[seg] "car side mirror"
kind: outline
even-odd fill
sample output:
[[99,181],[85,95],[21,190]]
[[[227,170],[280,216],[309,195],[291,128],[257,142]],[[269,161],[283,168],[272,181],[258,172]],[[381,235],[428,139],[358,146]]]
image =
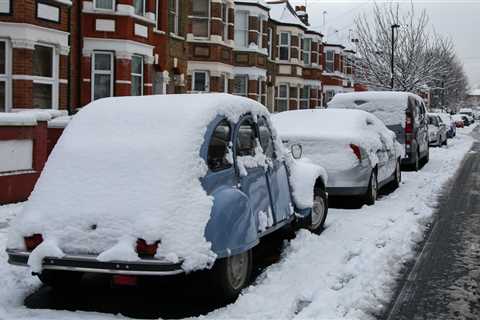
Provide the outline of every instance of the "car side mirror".
[[292,144],[290,150],[291,148],[291,153],[293,158],[297,160],[301,158],[302,157],[303,149],[301,145],[299,144]]

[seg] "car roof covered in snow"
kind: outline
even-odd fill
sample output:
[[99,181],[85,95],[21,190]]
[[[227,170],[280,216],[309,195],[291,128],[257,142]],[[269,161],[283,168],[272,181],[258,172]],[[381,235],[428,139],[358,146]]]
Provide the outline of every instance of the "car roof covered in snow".
[[[203,189],[200,180],[207,172],[206,161],[199,156],[208,124],[218,116],[224,116],[235,122],[248,111],[255,115],[268,114],[267,109],[251,99],[223,94],[190,94],[108,98],[95,101],[82,109],[70,122],[53,151],[22,213],[12,225],[11,246],[22,246],[22,237],[40,232],[47,239],[55,239],[62,251],[78,253],[105,253],[110,258],[115,258],[117,245],[130,250],[130,256],[136,256],[133,250],[136,239],[141,238],[151,243],[160,239],[162,244],[156,255],[180,258],[184,260],[184,270],[191,270],[204,267],[213,261],[215,257],[204,235],[206,225],[209,219],[213,200]],[[91,225],[99,225],[94,233],[88,231]],[[120,259],[129,256],[124,249],[117,252],[124,252]]]
[[328,104],[328,108],[337,108],[360,109],[374,114],[387,125],[404,125],[405,119],[405,111],[407,107],[409,98],[413,98],[417,100],[422,101],[420,97],[414,94],[406,92],[399,92],[383,91],[381,92],[363,92],[343,93],[335,95],[332,100]]

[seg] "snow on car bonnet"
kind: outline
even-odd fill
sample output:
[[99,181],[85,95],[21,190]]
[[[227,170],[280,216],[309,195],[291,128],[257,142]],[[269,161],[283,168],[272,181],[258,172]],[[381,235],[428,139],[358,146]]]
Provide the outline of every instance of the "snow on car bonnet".
[[[150,243],[161,240],[156,257],[165,257],[170,260],[184,259],[183,268],[187,271],[208,267],[215,260],[215,256],[204,236],[205,227],[210,217],[213,200],[204,190],[199,179],[207,173],[207,166],[200,153],[207,127],[219,114],[235,122],[243,113],[250,112],[256,116],[269,113],[263,106],[249,99],[223,94],[201,94],[110,98],[98,100],[83,108],[72,120],[53,151],[23,211],[12,224],[8,247],[13,248],[24,248],[23,237],[37,233],[41,234],[50,248],[54,242],[63,253],[99,254],[99,260],[136,260],[135,245],[137,239],[143,239]],[[61,254],[55,249],[47,250],[40,245],[32,254],[39,248],[43,256]],[[35,257],[31,261],[42,261]]]
[[405,122],[405,110],[407,109],[409,96],[421,101],[421,98],[413,94],[405,92],[356,92],[354,93],[349,93],[337,94],[328,104],[328,108],[335,108],[358,109],[366,111],[374,114],[388,126],[393,125],[399,125],[404,126]]

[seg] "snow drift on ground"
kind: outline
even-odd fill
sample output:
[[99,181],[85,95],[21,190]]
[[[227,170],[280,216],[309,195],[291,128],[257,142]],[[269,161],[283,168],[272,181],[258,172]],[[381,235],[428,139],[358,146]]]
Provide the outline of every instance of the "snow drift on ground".
[[372,114],[361,110],[327,109],[320,109],[316,110],[300,110],[283,112],[273,116],[272,120],[281,138],[287,145],[298,144],[302,145],[304,156],[322,166],[332,175],[334,171],[346,170],[358,166],[358,160],[349,145],[353,144],[359,146],[365,151],[372,167],[378,163],[377,151],[383,149],[383,143],[391,150],[396,150],[400,154],[401,148],[396,139],[395,133],[387,129],[383,123]]
[[389,91],[381,92],[358,92],[337,94],[328,104],[328,108],[355,109],[360,109],[374,114],[388,126],[391,125],[401,125],[403,128],[405,124],[405,112],[401,112],[407,110],[408,100],[411,97],[420,101],[423,100],[416,95],[406,92],[393,92]]
[[[138,237],[150,243],[161,240],[157,257],[175,256],[184,259],[183,268],[187,271],[208,267],[215,260],[215,256],[204,236],[205,227],[209,219],[213,200],[204,190],[199,179],[207,173],[207,166],[200,153],[207,125],[220,114],[236,122],[243,113],[250,112],[255,115],[268,115],[268,110],[254,100],[223,94],[202,94],[111,98],[98,100],[85,107],[72,119],[53,151],[23,211],[12,224],[9,248],[23,248],[23,236],[41,233],[50,246],[42,249],[42,256],[58,253],[54,243],[65,253],[88,253],[99,254],[108,250],[101,258],[111,260],[129,257]],[[38,257],[30,262],[40,261]]]
[[[374,206],[354,210],[330,209],[326,224],[326,230],[319,236],[303,231],[298,233],[297,238],[286,245],[281,261],[269,267],[260,275],[255,284],[246,289],[236,302],[202,317],[206,319],[372,319],[371,313],[379,310],[392,294],[392,286],[404,261],[412,257],[415,244],[421,239],[427,223],[431,220],[438,196],[445,184],[454,174],[474,140],[466,134],[472,130],[473,126],[459,130],[457,137],[451,140],[448,147],[431,149],[430,163],[419,172],[404,173],[401,189],[381,198]],[[27,309],[22,306],[22,298],[40,286],[38,280],[30,276],[27,269],[8,265],[5,251],[0,249],[0,319],[59,319],[66,320],[89,319],[119,319],[114,315],[93,313]],[[6,242],[5,227],[11,218],[20,211],[21,205],[0,207],[0,243]]]

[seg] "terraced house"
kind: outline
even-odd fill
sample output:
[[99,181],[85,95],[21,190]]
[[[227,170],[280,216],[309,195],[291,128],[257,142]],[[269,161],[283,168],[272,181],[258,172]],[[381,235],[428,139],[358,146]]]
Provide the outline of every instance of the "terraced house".
[[248,97],[262,103],[274,112],[292,109],[321,107],[335,93],[353,90],[353,63],[349,62],[353,54],[340,45],[324,44],[322,34],[309,27],[305,6],[294,7],[287,1],[239,0],[0,0],[0,111],[27,108],[67,109],[72,112],[96,99],[113,96],[213,92],[226,92]]

